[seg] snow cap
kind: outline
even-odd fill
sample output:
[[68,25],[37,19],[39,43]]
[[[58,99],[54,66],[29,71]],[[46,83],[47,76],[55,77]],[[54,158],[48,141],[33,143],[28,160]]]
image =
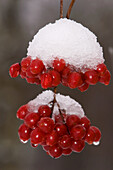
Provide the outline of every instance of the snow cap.
[[27,55],[32,57],[33,60],[37,57],[41,59],[44,63],[46,66],[51,65],[51,63],[56,57],[64,59],[68,64],[75,66],[76,69],[81,69],[84,73],[84,69],[87,68],[96,69],[96,66],[104,62],[103,54],[103,50],[99,43],[97,41],[97,37],[87,28],[82,25],[81,24],[69,19],[63,18],[65,19],[60,19],[55,22],[55,23],[51,24],[51,23],[47,25],[38,31],[38,32],[34,37],[34,39],[29,44]]
[[[80,104],[73,99],[68,96],[65,96],[58,93],[57,95],[56,93],[56,100],[59,105],[61,110],[65,110],[66,112],[66,114],[72,114],[76,115],[80,117],[83,117],[84,116],[84,112]],[[38,95],[35,99],[30,101],[28,104],[28,110],[31,112],[36,112],[37,114],[38,108],[42,105],[47,105],[51,102],[53,101],[54,97],[54,93],[52,91],[48,90],[45,91]],[[53,115],[56,114],[56,115],[59,114],[58,107],[56,104],[55,107],[54,105]]]

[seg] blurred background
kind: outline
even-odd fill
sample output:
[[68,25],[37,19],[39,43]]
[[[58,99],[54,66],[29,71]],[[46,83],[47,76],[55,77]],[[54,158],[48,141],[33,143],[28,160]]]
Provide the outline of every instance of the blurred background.
[[[49,157],[40,147],[33,149],[28,142],[25,146],[19,141],[17,132],[19,126],[22,122],[16,118],[16,112],[19,107],[37,96],[42,90],[40,86],[27,84],[26,81],[20,78],[12,79],[9,76],[8,72],[10,65],[19,61],[26,56],[26,50],[29,42],[37,31],[49,22],[53,22],[59,18],[59,10],[60,0],[0,0],[0,170],[74,170],[72,169],[81,170],[113,170],[113,94],[112,79],[109,86],[107,87],[101,84],[97,84],[96,86],[91,86],[87,92],[81,93],[77,90],[71,90],[68,88],[61,86],[58,87],[58,91],[75,99],[82,104],[86,114],[91,120],[92,124],[100,128],[102,133],[102,138],[101,143],[98,147],[94,146],[86,146],[84,150],[79,154],[74,153],[70,156],[66,157],[62,157],[56,160]],[[91,30],[98,36],[98,40],[104,48],[104,56],[106,60],[106,64],[111,73],[113,72],[113,0],[97,0],[93,1],[89,0],[77,0],[76,5],[74,5],[71,16],[71,19],[73,19],[87,27]],[[66,15],[67,9],[71,0],[64,0],[64,16]]]

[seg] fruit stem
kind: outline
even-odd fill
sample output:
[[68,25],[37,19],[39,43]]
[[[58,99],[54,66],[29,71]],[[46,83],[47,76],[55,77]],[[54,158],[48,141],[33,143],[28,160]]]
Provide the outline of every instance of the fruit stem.
[[60,18],[63,18],[63,0],[60,0]]
[[[57,87],[54,87],[54,91],[53,89],[54,94],[54,98],[52,102],[51,115],[52,116],[55,103],[56,103],[56,95]],[[51,102],[50,101],[50,103],[51,103]]]
[[69,19],[72,8],[76,0],[72,0],[68,9],[68,11],[66,17],[68,19]]

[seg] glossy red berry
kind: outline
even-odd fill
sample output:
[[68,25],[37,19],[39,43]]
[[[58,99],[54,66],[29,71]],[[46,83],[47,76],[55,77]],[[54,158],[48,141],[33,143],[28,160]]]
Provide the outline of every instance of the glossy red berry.
[[98,72],[100,76],[104,74],[107,69],[106,65],[102,63],[103,64],[99,64],[97,67],[97,72]]
[[26,72],[28,67],[30,66],[31,61],[31,57],[28,56],[28,57],[22,59],[21,64],[21,70],[24,72]]
[[89,87],[89,84],[85,83],[83,85],[78,87],[78,88],[81,92],[85,92]]
[[101,133],[99,129],[97,127],[93,126],[91,126],[94,131],[95,135],[94,142],[96,142],[100,141],[101,137]]
[[76,125],[73,127],[72,128],[70,132],[72,137],[76,140],[80,140],[84,138],[86,134],[86,129],[81,125]]
[[[26,78],[26,81],[31,84],[35,84],[36,80],[36,78]],[[40,83],[39,79],[38,80]]]
[[47,117],[42,117],[38,123],[39,128],[44,132],[47,133],[51,133],[54,128],[54,122],[51,118]]
[[38,110],[38,114],[42,117],[49,117],[51,114],[51,110],[49,106],[47,105],[41,105]]
[[89,127],[90,127],[91,123],[89,119],[85,116],[81,118],[81,125],[86,128],[87,131]]
[[52,146],[57,143],[59,138],[58,134],[56,130],[53,130],[51,133],[46,136],[46,144],[50,146]]
[[73,141],[71,148],[73,152],[80,152],[84,149],[85,145],[85,142],[82,140],[76,140],[78,141]]
[[91,70],[86,72],[85,73],[85,82],[91,85],[95,85],[99,80],[99,76],[97,72],[95,70]]
[[82,83],[83,83],[81,74],[76,72],[73,72],[69,75],[68,80],[68,86],[73,89],[77,87],[82,85]]
[[95,134],[94,129],[90,126],[85,137],[85,141],[89,144],[92,144],[93,143],[95,138]]
[[66,123],[69,128],[69,129],[76,125],[80,123],[80,118],[76,115],[68,115],[66,121]]
[[46,145],[42,147],[44,148],[43,149],[47,152],[49,151],[50,146]]
[[29,78],[37,78],[39,76],[36,74],[32,74],[30,68],[30,66],[29,66],[26,71],[26,76]]
[[39,145],[37,144],[35,144],[31,143],[31,145],[34,149],[35,148]]
[[44,65],[42,61],[38,59],[34,59],[34,61],[33,59],[30,65],[30,69],[32,74],[37,74],[41,73],[44,69]]
[[17,112],[17,118],[22,119],[24,119],[27,114],[28,114],[27,105],[24,105],[20,107]]
[[39,144],[43,142],[45,139],[45,134],[42,130],[41,132],[41,128],[40,130],[38,127],[32,131],[30,136],[31,140],[31,143],[35,144]]
[[65,68],[65,61],[62,59],[55,59],[53,62],[53,67],[56,71],[60,72],[64,70],[63,69]]
[[68,66],[66,66],[62,72],[61,76],[62,74],[62,78],[67,78],[71,72],[71,68]]
[[61,82],[63,85],[68,87],[68,78],[62,78]]
[[19,63],[15,63],[17,64],[14,64],[10,67],[9,72],[9,73],[12,78],[16,78],[20,73],[21,69],[21,67]]
[[66,156],[71,154],[72,153],[72,149],[70,148],[66,148],[68,149],[63,149],[62,152],[62,154]]
[[55,117],[55,123],[63,123],[63,122],[62,118],[60,114],[56,114]]
[[57,144],[52,146],[49,148],[49,154],[52,156],[50,157],[59,158],[62,154],[62,148]]
[[27,76],[26,77],[26,72],[23,72],[21,69],[20,75],[22,79],[26,78]]
[[50,87],[52,87],[52,82],[53,80],[51,74],[47,73],[45,73],[41,75],[41,84],[42,88],[46,89]]
[[31,129],[29,128],[24,124],[23,124],[19,127],[18,134],[20,138],[21,141],[22,139],[23,143],[27,141],[28,141],[28,140],[30,137]]
[[37,122],[41,119],[40,118],[39,114],[35,113],[29,113],[29,115],[28,113],[24,119],[24,122],[28,127],[32,129],[36,127],[37,126]]
[[65,149],[70,148],[72,144],[72,140],[70,136],[69,135],[65,135],[61,137],[59,141],[59,144],[61,148]]
[[101,76],[99,81],[104,84],[107,85],[109,85],[111,77],[111,75],[109,71],[107,69],[103,76]]
[[55,127],[56,130],[59,136],[63,136],[63,135],[67,134],[67,128],[65,124],[61,123],[57,123]]
[[51,74],[53,80],[52,81],[52,86],[55,87],[53,86],[58,86],[60,83],[60,76],[59,72],[55,71],[56,70],[52,70],[48,72]]

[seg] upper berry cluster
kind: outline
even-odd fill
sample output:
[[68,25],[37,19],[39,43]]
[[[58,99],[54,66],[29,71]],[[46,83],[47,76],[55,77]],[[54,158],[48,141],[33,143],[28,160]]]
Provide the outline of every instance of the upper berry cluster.
[[15,78],[16,77],[20,74],[21,78],[25,78],[29,84],[30,83],[37,84],[37,85],[41,84],[42,88],[46,89],[51,87],[55,87],[59,85],[61,83],[65,86],[67,86],[73,89],[76,88],[77,88],[82,92],[86,91],[88,89],[89,85],[94,85],[98,82],[100,82],[106,85],[108,85],[110,81],[110,73],[107,69],[105,64],[99,64],[96,69],[87,69],[84,73],[80,70],[77,70],[73,65],[65,64],[67,63],[63,60],[65,59],[59,59],[57,58],[53,60],[51,66],[45,67],[43,61],[37,58],[37,59],[32,60],[30,56],[27,57],[22,59],[21,63],[20,64],[18,63],[12,65],[9,72],[11,77]]

